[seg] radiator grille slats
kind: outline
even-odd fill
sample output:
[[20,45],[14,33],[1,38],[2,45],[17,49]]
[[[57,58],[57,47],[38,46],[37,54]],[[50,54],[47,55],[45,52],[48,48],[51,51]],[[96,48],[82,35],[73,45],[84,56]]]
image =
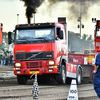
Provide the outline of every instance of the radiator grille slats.
[[29,68],[38,68],[42,67],[42,62],[26,62],[26,67]]

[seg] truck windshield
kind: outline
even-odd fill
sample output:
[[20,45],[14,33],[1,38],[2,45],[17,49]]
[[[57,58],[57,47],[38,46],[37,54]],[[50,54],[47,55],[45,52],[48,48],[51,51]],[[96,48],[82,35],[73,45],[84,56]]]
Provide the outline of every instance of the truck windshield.
[[49,43],[54,41],[55,34],[54,33],[54,28],[49,28],[45,29],[26,29],[28,30],[25,29],[21,30],[23,29],[19,30],[16,30],[15,35],[15,43],[18,44],[23,43],[21,44],[35,43],[44,43],[42,42],[46,43],[44,42],[49,42]]
[[100,37],[100,28],[97,28],[97,30],[96,37]]

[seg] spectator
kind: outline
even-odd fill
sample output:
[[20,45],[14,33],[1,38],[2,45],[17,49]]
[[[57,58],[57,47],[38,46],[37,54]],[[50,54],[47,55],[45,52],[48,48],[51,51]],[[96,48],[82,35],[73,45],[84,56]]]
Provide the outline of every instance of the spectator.
[[5,65],[5,54],[3,54],[1,60],[1,65]]
[[13,63],[13,55],[11,53],[10,58],[10,64],[12,67]]
[[6,59],[6,64],[4,65],[9,65],[10,63],[10,57],[8,53],[7,52]]
[[95,64],[94,77],[94,89],[96,92],[99,98],[100,98],[100,53],[99,53],[96,58]]
[[1,63],[2,55],[0,55],[0,65]]

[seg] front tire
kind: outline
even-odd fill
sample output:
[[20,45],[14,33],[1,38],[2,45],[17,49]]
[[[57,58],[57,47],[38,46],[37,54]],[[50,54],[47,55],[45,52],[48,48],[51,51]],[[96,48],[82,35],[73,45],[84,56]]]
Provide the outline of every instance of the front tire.
[[61,68],[61,73],[57,75],[56,76],[56,80],[58,84],[65,84],[66,82],[66,69],[64,65],[62,65]]
[[78,68],[76,80],[78,85],[80,85],[82,82],[82,72],[81,68]]
[[24,86],[27,82],[27,77],[24,75],[17,75],[17,80],[18,84],[22,84],[21,85],[23,84]]

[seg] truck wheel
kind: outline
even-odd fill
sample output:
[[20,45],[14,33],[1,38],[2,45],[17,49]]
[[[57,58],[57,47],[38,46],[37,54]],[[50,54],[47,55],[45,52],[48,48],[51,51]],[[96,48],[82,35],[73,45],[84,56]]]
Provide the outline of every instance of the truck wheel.
[[81,68],[78,68],[76,80],[78,85],[82,83],[82,72]]
[[56,80],[58,84],[65,84],[66,82],[66,73],[65,66],[63,64],[61,67],[61,73],[57,75],[56,76]]
[[20,85],[21,84],[25,85],[27,82],[27,77],[24,75],[17,75],[17,81]]

